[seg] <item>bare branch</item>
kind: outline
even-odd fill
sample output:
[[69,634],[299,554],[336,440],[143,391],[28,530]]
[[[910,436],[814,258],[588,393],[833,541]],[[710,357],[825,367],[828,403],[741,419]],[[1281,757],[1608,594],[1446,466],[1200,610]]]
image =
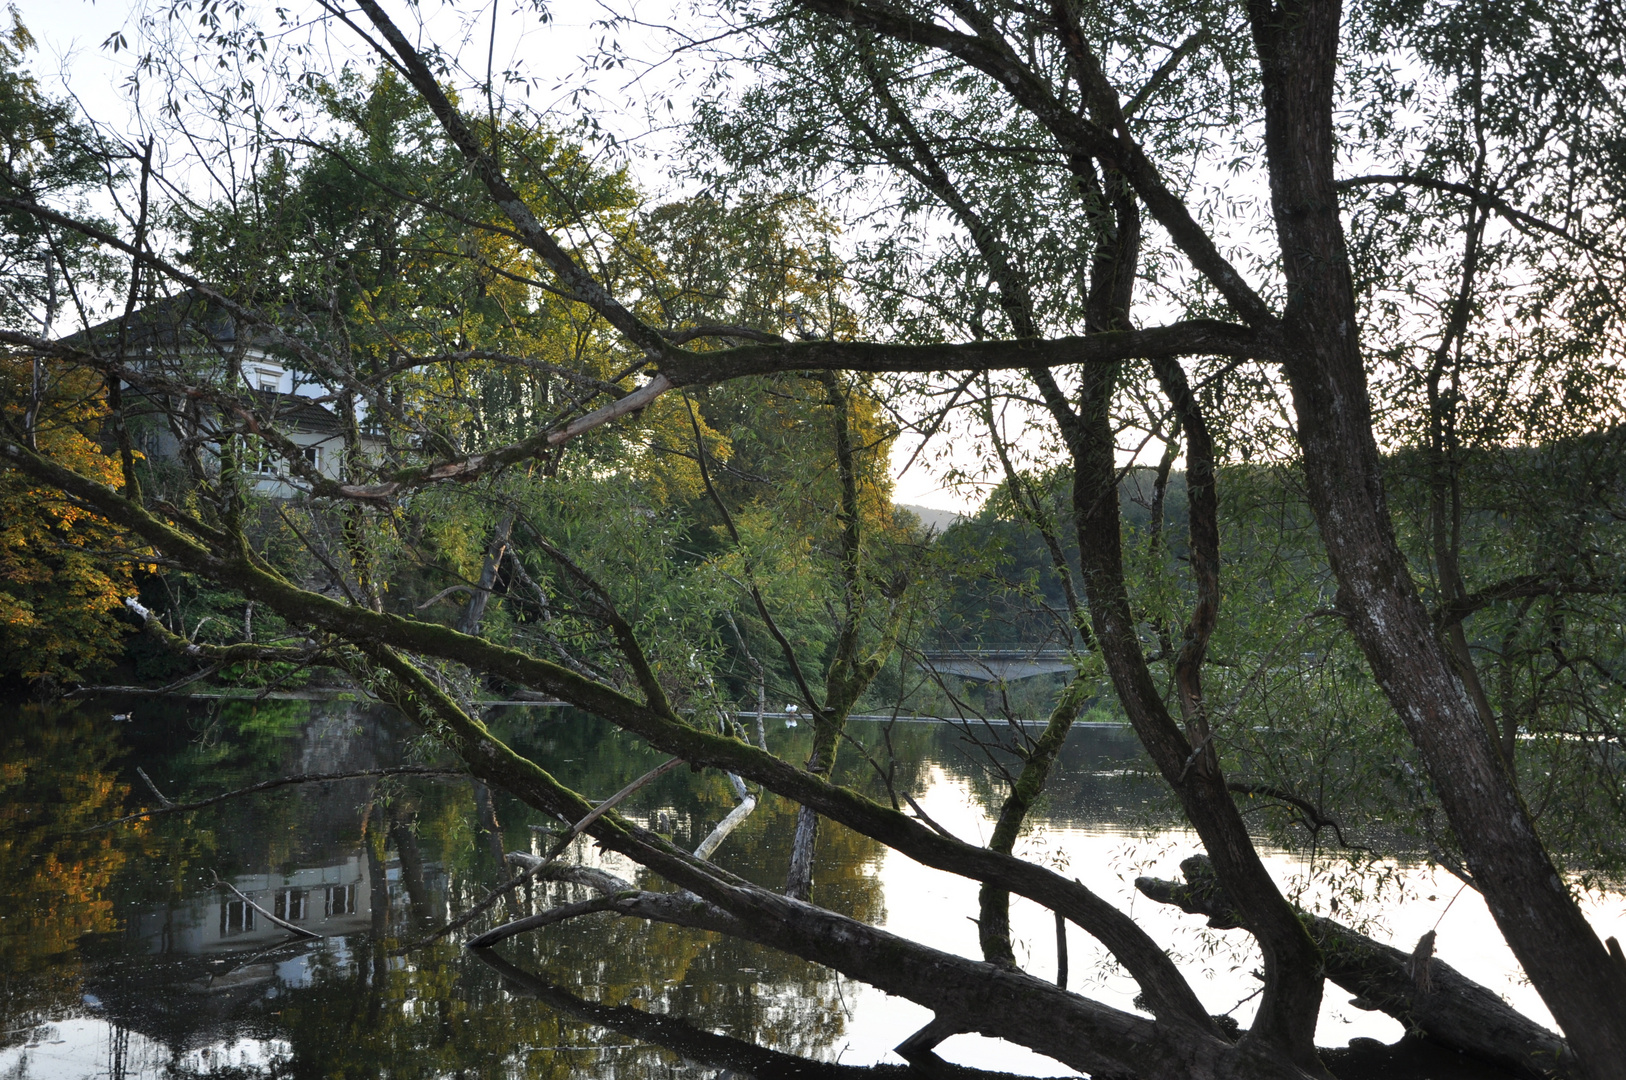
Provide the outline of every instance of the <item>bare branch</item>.
[[214,874],[214,885],[229,891],[271,923],[299,937],[310,939],[319,939],[321,935],[286,921],[269,912],[239,890],[229,882],[219,878],[218,874]]
[[1621,252],[1599,246],[1596,242],[1577,236],[1563,227],[1544,220],[1519,209],[1500,196],[1471,185],[1411,174],[1375,174],[1339,180],[1337,186],[1341,189],[1385,185],[1418,187],[1466,197],[1476,205],[1492,209],[1515,225],[1550,234],[1586,251],[1614,260],[1623,259]]
[[302,774],[265,781],[187,804],[171,804],[158,808],[127,815],[87,828],[85,832],[101,831],[125,823],[173,813],[184,813],[212,806],[232,799],[295,785],[333,782],[353,779],[404,776],[468,778],[469,774],[466,770],[443,768],[406,766],[345,772]]

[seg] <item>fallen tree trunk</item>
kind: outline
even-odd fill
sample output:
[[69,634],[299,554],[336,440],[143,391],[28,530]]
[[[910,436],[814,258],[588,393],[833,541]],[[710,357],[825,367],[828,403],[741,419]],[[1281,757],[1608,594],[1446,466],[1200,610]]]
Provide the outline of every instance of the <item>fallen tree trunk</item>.
[[[1098,1078],[1132,1076],[1142,1080],[1306,1080],[1313,1075],[1264,1045],[1246,1039],[1234,1044],[1220,1034],[1207,1015],[1147,1018],[1071,993],[1029,975],[943,952],[836,913],[761,887],[672,846],[669,840],[609,813],[587,830],[604,847],[625,855],[684,891],[660,893],[627,888],[607,874],[580,881],[601,894],[597,900],[555,908],[505,930],[511,933],[593,913],[605,912],[727,934],[809,960],[933,1010],[938,1031],[975,1032],[1025,1046]],[[374,660],[394,679],[383,683],[387,695],[409,716],[435,729],[483,781],[501,786],[530,805],[556,816],[570,817],[588,804],[528,759],[518,755],[467,714],[428,677],[386,647],[374,649]],[[501,940],[501,928],[482,936],[482,946]],[[974,863],[980,849],[965,847],[965,857]]]
[[[1437,1043],[1532,1080],[1579,1077],[1581,1073],[1566,1040],[1509,1007],[1499,996],[1435,957],[1419,958],[1373,939],[1331,919],[1306,915],[1303,920],[1323,955],[1326,977],[1353,995],[1355,1006],[1385,1013]],[[1217,882],[1207,858],[1198,854],[1181,862],[1185,883],[1140,876],[1136,889],[1154,900],[1210,917],[1210,925],[1221,930],[1239,925],[1240,917]]]
[[581,885],[596,896],[560,905],[494,929],[466,943],[481,952],[514,935],[591,915],[607,913],[726,934],[805,958],[932,1009],[936,1018],[897,1049],[912,1061],[939,1064],[930,1050],[953,1033],[972,1032],[1013,1041],[1095,1077],[1163,1080],[1306,1080],[1308,1074],[1269,1050],[1243,1042],[1236,1045],[1191,1023],[1158,1021],[1122,1011],[1060,989],[1023,972],[946,953],[790,897],[740,881],[723,891],[728,908],[688,892],[648,892],[599,869],[554,864],[539,871],[539,877]]
[[[823,1080],[917,1080],[921,1074],[909,1065],[852,1066],[818,1061],[761,1047],[729,1036],[706,1031],[678,1017],[653,1013],[629,1006],[614,1006],[584,1000],[538,975],[524,970],[484,949],[474,954],[503,977],[505,989],[537,999],[551,1009],[615,1032],[627,1038],[664,1047],[693,1064],[725,1070],[727,1074],[762,1078],[771,1077]],[[1029,1080],[1013,1074],[946,1064],[937,1073],[946,1080]]]

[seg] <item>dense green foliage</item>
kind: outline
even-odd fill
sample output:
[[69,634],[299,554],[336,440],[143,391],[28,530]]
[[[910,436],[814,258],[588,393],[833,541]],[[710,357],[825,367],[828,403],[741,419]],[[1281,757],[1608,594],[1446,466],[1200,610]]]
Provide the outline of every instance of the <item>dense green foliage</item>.
[[[891,955],[953,967],[834,912],[781,906],[810,898],[821,817],[981,882],[979,931],[992,979],[1017,978],[1005,917],[1011,892],[1038,898],[1104,941],[1145,990],[1146,1007],[1219,1077],[1268,1060],[1285,1076],[1313,1075],[1324,957],[1254,845],[1263,829],[1338,883],[1420,852],[1475,883],[1588,1067],[1619,1069],[1625,979],[1554,872],[1587,886],[1623,877],[1623,364],[1621,66],[1613,13],[1565,3],[1515,11],[1426,3],[1286,6],[1120,5],[733,0],[698,14],[722,33],[690,48],[736,75],[703,83],[685,149],[685,196],[656,206],[606,139],[499,97],[493,74],[449,93],[454,57],[418,51],[372,0],[361,2],[384,63],[323,69],[310,51],[271,52],[240,10],[204,9],[199,36],[222,64],[256,67],[279,96],[213,136],[234,165],[206,196],[172,197],[143,153],[139,178],[107,168],[111,188],[140,193],[126,242],[79,222],[78,235],[129,258],[126,315],[63,341],[11,335],[38,371],[76,371],[107,404],[102,453],[54,462],[26,418],[0,440],[16,476],[115,517],[143,538],[97,556],[110,566],[149,565],[147,639],[186,659],[167,675],[276,686],[323,674],[399,706],[483,779],[568,822],[588,805],[548,757],[480,721],[480,698],[543,690],[713,774],[718,804],[757,805],[742,776],[797,801],[796,824],[783,891],[760,860],[738,882],[710,868],[711,849],[601,819],[593,834],[755,936],[843,970],[892,977]],[[1259,1021],[1242,1043],[1225,1041],[1163,950],[1124,916],[1011,854],[1080,713],[1117,717],[1121,706],[1264,957]],[[908,746],[856,743],[846,721],[862,710],[962,713],[964,738],[1000,780],[979,793],[999,823],[985,849],[964,846],[914,805]],[[934,541],[891,504],[890,451],[911,427],[954,479],[998,485],[979,514]],[[1044,645],[1071,653],[1072,674],[1015,688],[930,677],[932,650]],[[807,710],[806,742],[770,750],[744,720],[771,701]],[[1138,1035],[1109,1052],[1067,1047],[1090,1073],[1169,1071]],[[13,234],[72,219],[73,184],[3,203],[33,213]],[[249,356],[285,367],[302,394],[250,383]],[[220,116],[259,90],[226,81],[200,92]],[[944,1016],[946,988],[929,978],[907,990]],[[175,105],[165,122],[190,139],[206,120]],[[179,80],[197,72],[171,55],[143,62]],[[1055,1031],[1028,1023],[1027,1044],[1054,1048]],[[880,782],[855,780],[854,751]]]

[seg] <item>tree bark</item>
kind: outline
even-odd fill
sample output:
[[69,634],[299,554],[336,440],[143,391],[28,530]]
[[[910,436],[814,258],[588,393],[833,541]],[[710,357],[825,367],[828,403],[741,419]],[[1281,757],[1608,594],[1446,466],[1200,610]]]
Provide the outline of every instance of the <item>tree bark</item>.
[[1338,0],[1299,0],[1278,8],[1263,0],[1250,0],[1249,10],[1263,74],[1266,146],[1274,212],[1290,297],[1281,329],[1311,505],[1339,587],[1338,601],[1376,677],[1418,748],[1489,907],[1519,961],[1595,1080],[1626,1077],[1626,972],[1613,963],[1562,882],[1480,718],[1455,677],[1398,545],[1386,503],[1359,338],[1359,322],[1334,180],[1333,100],[1341,15]]

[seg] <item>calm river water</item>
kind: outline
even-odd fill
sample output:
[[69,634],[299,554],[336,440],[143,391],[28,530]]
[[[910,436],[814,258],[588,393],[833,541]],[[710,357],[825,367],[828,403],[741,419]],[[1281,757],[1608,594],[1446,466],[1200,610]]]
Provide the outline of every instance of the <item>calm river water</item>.
[[[804,1075],[868,1075],[855,1067],[899,1062],[888,1050],[930,1017],[925,1010],[796,960],[711,935],[596,915],[513,940],[492,964],[445,940],[409,947],[476,901],[499,879],[498,851],[544,847],[545,817],[460,778],[362,779],[298,786],[109,829],[87,829],[157,801],[141,772],[171,801],[189,802],[274,777],[422,764],[429,749],[384,709],[340,702],[212,703],[150,700],[7,707],[0,714],[0,1080],[148,1077],[554,1077],[643,1078],[788,1075],[794,1062],[754,1053],[746,1043],[826,1064]],[[1166,819],[1132,736],[1120,728],[1077,729],[1024,850],[1129,907],[1189,970],[1210,1009],[1250,1021],[1258,960],[1241,931],[1208,932],[1197,919],[1138,897],[1130,884],[1138,873],[1178,878],[1177,864],[1198,845]],[[1475,894],[1418,863],[1390,862],[1339,893],[1340,916],[1408,949],[1423,931],[1437,926],[1439,956],[1546,1020]],[[827,826],[821,837],[815,900],[938,947],[976,956],[975,885],[919,866],[853,833]],[[633,740],[571,709],[496,708],[492,725],[569,785],[601,799],[662,760]],[[937,822],[968,841],[984,839],[1000,791],[949,724],[898,723],[890,738],[901,764],[896,778]],[[678,769],[632,797],[625,813],[692,847],[734,804],[725,780]],[[1333,1056],[1341,1075],[1400,1077],[1380,1047],[1404,1035],[1395,1021],[1348,1006],[1347,996],[1329,984],[1318,1039],[1326,1047],[1358,1046]],[[725,843],[715,860],[762,883],[783,878],[794,808],[771,797]],[[966,1035],[942,1045],[942,1056],[965,1065],[1028,1075],[1068,1075],[1066,1068],[1001,1041]],[[1074,929],[1070,938],[1072,986],[1130,1008],[1134,986]],[[1018,899],[1012,906],[1019,958],[1032,973],[1052,978],[1057,958],[1050,914]],[[1306,888],[1304,858],[1270,850],[1270,869],[1310,907],[1332,903],[1325,886]],[[1626,898],[1594,896],[1588,909],[1600,931],[1626,937]],[[808,731],[769,717],[769,743],[795,760]],[[517,896],[498,918],[561,901],[557,886]],[[635,877],[635,869],[580,842],[570,856]],[[239,897],[321,935],[295,941]],[[1488,1076],[1443,1058],[1408,1076]],[[869,764],[843,750],[846,780],[862,783]],[[858,725],[860,742],[880,743],[879,725]]]

